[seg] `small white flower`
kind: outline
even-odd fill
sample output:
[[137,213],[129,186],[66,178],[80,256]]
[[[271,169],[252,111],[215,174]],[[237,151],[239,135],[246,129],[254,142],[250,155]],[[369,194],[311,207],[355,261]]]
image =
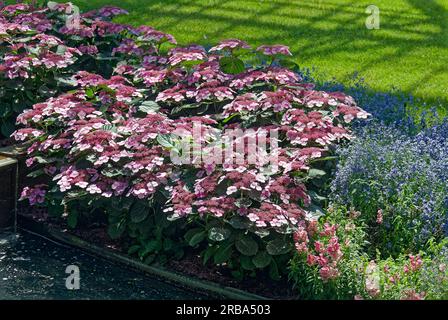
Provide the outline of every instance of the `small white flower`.
[[238,191],[237,187],[233,186],[231,186],[227,188],[227,195],[230,195]]

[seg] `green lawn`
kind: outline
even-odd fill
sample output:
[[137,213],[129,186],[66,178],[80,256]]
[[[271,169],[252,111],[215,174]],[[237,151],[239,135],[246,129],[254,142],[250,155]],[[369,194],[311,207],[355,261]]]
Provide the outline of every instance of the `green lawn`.
[[[326,78],[334,78],[346,83],[356,70],[374,90],[389,90],[394,86],[429,101],[439,98],[448,101],[448,0],[291,0],[144,0],[72,0],[84,10],[108,4],[119,6],[128,10],[130,15],[118,18],[117,21],[135,24],[146,24],[173,34],[181,44],[190,43],[213,44],[224,38],[240,38],[254,45],[282,43],[288,45],[294,53],[296,61],[302,66],[309,67],[315,66]],[[381,9],[381,30],[369,30],[365,27],[366,7],[373,3]]]

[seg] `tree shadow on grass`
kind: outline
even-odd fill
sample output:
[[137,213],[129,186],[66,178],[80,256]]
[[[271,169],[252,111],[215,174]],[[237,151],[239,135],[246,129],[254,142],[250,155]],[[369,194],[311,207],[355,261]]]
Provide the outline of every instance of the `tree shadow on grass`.
[[[212,44],[224,38],[240,38],[254,45],[283,43],[290,46],[298,62],[305,61],[311,62],[317,59],[340,71],[337,78],[344,82],[350,79],[355,71],[363,75],[376,73],[383,63],[382,72],[388,73],[391,65],[403,69],[390,70],[396,77],[407,77],[405,85],[402,89],[409,92],[414,92],[423,84],[448,74],[447,63],[442,61],[443,51],[448,49],[448,14],[445,8],[433,0],[405,0],[409,6],[420,13],[411,15],[405,11],[385,9],[381,11],[381,30],[369,30],[363,25],[366,18],[365,6],[355,1],[348,3],[321,1],[251,0],[237,1],[233,0],[199,1],[166,0],[162,1],[114,0],[102,0],[88,1],[82,0],[81,3],[90,7],[97,7],[108,4],[124,7],[131,13],[129,17],[121,18],[121,22],[130,22],[134,24],[152,24],[157,28],[174,34],[182,45],[190,41],[205,45]],[[422,48],[441,50],[440,61],[432,56],[433,60],[422,66],[426,62],[416,58]],[[411,69],[414,62],[418,64],[419,73],[413,72],[412,78],[407,75],[403,66],[409,63]],[[435,95],[427,95],[424,99],[435,100],[441,97]],[[437,50],[435,57],[440,58]],[[419,26],[430,26],[430,30],[424,27]],[[447,101],[447,95],[442,98]],[[348,62],[351,67],[347,68]]]

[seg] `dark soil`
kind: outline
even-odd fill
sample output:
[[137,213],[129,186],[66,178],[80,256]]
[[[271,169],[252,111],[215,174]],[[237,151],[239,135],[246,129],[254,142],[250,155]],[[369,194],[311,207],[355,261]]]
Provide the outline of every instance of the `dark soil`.
[[291,289],[291,284],[287,283],[287,281],[274,281],[267,277],[248,278],[240,281],[231,276],[226,269],[211,265],[203,265],[202,260],[198,255],[188,254],[181,260],[177,261],[173,260],[168,265],[169,269],[194,277],[216,283],[218,283],[223,286],[235,288],[253,293],[269,298],[287,300],[295,298]]
[[[200,256],[193,251],[187,252],[181,260],[170,260],[164,267],[169,270],[203,280],[217,283],[225,287],[231,287],[257,294],[268,298],[281,299],[293,299],[296,297],[291,289],[292,285],[285,280],[281,281],[274,281],[267,276],[261,275],[254,278],[246,278],[241,281],[234,278],[227,269],[209,264],[204,265]],[[70,229],[59,219],[49,217],[45,209],[33,207],[21,207],[18,214],[31,218],[35,221],[51,226],[74,235],[86,241],[95,245],[117,251],[126,255],[127,251],[122,241],[117,240],[113,240],[107,235],[106,226],[99,223],[94,223],[88,226],[79,226],[75,229]]]

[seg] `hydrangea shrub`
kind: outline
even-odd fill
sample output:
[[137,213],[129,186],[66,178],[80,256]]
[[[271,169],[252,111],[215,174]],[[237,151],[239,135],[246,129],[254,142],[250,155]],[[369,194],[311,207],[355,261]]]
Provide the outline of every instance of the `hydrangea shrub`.
[[124,10],[112,7],[107,7],[80,15],[77,27],[69,28],[70,19],[75,11],[74,6],[69,3],[65,4],[50,3],[45,7],[23,3],[0,7],[0,102],[1,136],[8,137],[14,130],[15,117],[21,112],[36,103],[57,95],[70,89],[72,84],[69,80],[72,75],[78,71],[87,69],[108,76],[112,73],[113,66],[119,59],[114,56],[114,49],[117,49],[124,33],[133,31],[130,27],[118,25],[110,21],[113,16],[126,13]]
[[[78,72],[70,79],[78,88],[38,104],[18,116],[18,123],[24,127],[14,133],[14,138],[29,144],[27,165],[36,169],[31,175],[48,175],[51,183],[26,188],[21,196],[35,203],[45,203],[54,211],[66,212],[70,218],[80,202],[105,204],[105,199],[130,199],[128,215],[147,219],[150,206],[159,206],[170,220],[184,220],[194,227],[185,236],[191,246],[202,246],[204,254],[218,264],[230,262],[234,258],[243,257],[246,270],[268,267],[275,278],[277,261],[271,256],[281,256],[292,251],[292,232],[298,228],[312,228],[319,214],[318,180],[327,173],[323,170],[332,146],[352,137],[348,125],[354,119],[369,116],[350,97],[338,92],[331,93],[315,90],[312,84],[303,82],[298,74],[285,67],[288,63],[289,49],[280,45],[252,48],[243,41],[234,39],[226,40],[208,50],[195,44],[185,47],[175,46],[174,37],[144,26],[131,30],[113,52],[120,60],[111,78],[84,71]],[[201,127],[199,143],[204,153],[210,153],[219,141],[211,132],[225,133],[227,129],[239,129],[244,133],[239,139],[245,143],[262,131],[277,131],[275,154],[278,160],[276,172],[266,171],[268,156],[251,163],[246,149],[239,155],[212,163],[192,159],[187,163],[173,163],[172,154],[178,148],[171,135],[182,130],[182,140],[194,139],[196,125]],[[127,219],[123,217],[112,223],[110,230],[116,237],[124,233]],[[202,241],[211,244],[204,247]]]

